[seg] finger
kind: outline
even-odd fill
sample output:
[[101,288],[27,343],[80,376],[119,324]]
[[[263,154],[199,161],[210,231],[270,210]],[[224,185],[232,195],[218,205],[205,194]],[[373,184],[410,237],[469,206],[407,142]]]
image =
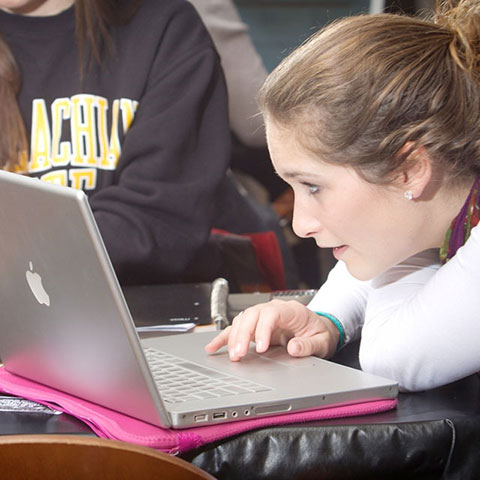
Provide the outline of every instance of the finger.
[[315,355],[323,358],[328,356],[329,348],[328,333],[323,332],[310,337],[295,337],[290,340],[287,345],[287,352],[294,357],[303,357],[311,355]]
[[246,355],[248,351],[250,343],[254,337],[254,333],[257,325],[258,317],[258,310],[254,307],[246,310],[237,316],[232,323],[232,329],[229,336],[228,345],[230,360],[237,361]]
[[228,344],[228,339],[231,331],[231,327],[227,327],[227,328],[223,330],[207,344],[204,348],[207,352],[211,354],[216,352],[222,347]]
[[274,329],[277,327],[280,320],[280,312],[275,308],[264,308],[262,311],[257,323],[255,334],[256,352],[261,353],[267,351],[270,346]]

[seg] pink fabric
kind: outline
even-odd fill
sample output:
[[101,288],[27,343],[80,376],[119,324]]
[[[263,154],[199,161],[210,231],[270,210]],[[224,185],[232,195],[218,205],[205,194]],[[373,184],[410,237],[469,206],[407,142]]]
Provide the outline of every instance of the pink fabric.
[[0,368],[0,390],[6,393],[22,397],[42,404],[69,414],[83,421],[100,437],[125,441],[154,448],[172,454],[181,453],[208,443],[250,430],[276,425],[355,416],[377,413],[395,408],[397,403],[397,399],[382,400],[281,415],[209,426],[203,426],[182,430],[166,429],[155,426],[87,401],[9,373],[4,368]]

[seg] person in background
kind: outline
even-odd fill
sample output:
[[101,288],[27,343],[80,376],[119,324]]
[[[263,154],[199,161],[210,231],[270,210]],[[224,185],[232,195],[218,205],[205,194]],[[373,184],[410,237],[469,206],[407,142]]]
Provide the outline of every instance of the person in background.
[[244,173],[261,183],[268,193],[268,200],[273,201],[287,190],[287,185],[274,172],[267,149],[263,119],[259,112],[256,97],[268,74],[264,64],[251,39],[248,28],[241,18],[233,0],[190,0],[198,12],[211,36],[220,57],[226,80],[229,106],[229,123],[232,134],[232,157],[231,166],[234,171]]
[[261,58],[251,40],[247,26],[240,17],[233,0],[189,0],[198,12],[211,36],[220,57],[225,75],[228,93],[229,124],[232,131],[241,143],[251,147],[262,148],[266,147],[265,133],[263,119],[259,113],[256,96],[268,74]]
[[[209,272],[192,272],[192,262],[208,241],[213,221],[216,198],[225,178],[230,156],[230,137],[224,76],[213,43],[191,4],[178,0],[0,0],[0,167],[55,183],[82,189],[86,192],[113,265],[122,284],[147,283],[172,283],[181,281],[187,270],[201,278],[209,278]],[[222,267],[211,263],[211,269]]]
[[292,356],[316,355],[329,358],[344,345],[360,338],[360,363],[363,370],[397,380],[402,389],[416,391],[444,385],[479,371],[480,297],[476,292],[480,281],[480,67],[480,4],[479,0],[439,1],[434,18],[425,19],[389,14],[355,16],[336,21],[319,32],[282,62],[268,78],[259,97],[265,119],[268,144],[275,169],[293,188],[295,195],[293,226],[298,236],[314,238],[319,247],[331,247],[338,262],[308,308],[296,302],[276,301],[248,308],[233,321],[233,325],[220,333],[205,349],[211,353],[227,344],[231,360],[238,361],[246,354],[250,341],[256,341],[256,351],[265,352],[271,344],[284,344]]
[[[290,187],[274,172],[266,143],[264,123],[256,101],[256,96],[268,74],[262,59],[252,41],[248,27],[242,19],[233,0],[190,0],[198,12],[211,36],[220,57],[226,80],[229,105],[229,123],[232,136],[232,152],[230,165],[235,181],[250,199],[249,203],[256,202],[253,208],[259,212],[259,216],[264,218],[265,225],[260,228],[276,230],[282,248],[288,288],[298,288],[298,282],[317,283],[311,279],[318,277],[318,265],[309,258],[304,267],[301,261],[305,254],[305,249],[311,250],[310,242],[301,242],[299,238],[292,240],[290,224],[293,205],[293,196]],[[282,229],[274,223],[285,225],[287,243],[283,237]],[[228,219],[224,224],[235,230]]]

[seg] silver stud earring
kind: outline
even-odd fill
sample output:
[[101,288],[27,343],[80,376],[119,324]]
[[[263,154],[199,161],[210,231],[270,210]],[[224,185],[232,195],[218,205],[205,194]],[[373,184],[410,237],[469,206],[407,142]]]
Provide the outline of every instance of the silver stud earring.
[[413,195],[412,191],[409,190],[405,192],[404,195],[407,200],[411,200],[413,199]]

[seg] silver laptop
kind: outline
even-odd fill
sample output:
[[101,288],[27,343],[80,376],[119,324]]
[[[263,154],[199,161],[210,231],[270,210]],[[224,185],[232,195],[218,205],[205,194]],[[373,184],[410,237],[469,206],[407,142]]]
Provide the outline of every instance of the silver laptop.
[[84,193],[15,174],[0,171],[0,357],[8,371],[162,427],[182,428],[358,402],[396,397],[398,390],[396,382],[313,357],[294,360],[278,346],[262,356],[251,352],[240,362],[230,362],[226,351],[207,356],[203,347],[215,332],[187,334],[140,339],[138,335]]

